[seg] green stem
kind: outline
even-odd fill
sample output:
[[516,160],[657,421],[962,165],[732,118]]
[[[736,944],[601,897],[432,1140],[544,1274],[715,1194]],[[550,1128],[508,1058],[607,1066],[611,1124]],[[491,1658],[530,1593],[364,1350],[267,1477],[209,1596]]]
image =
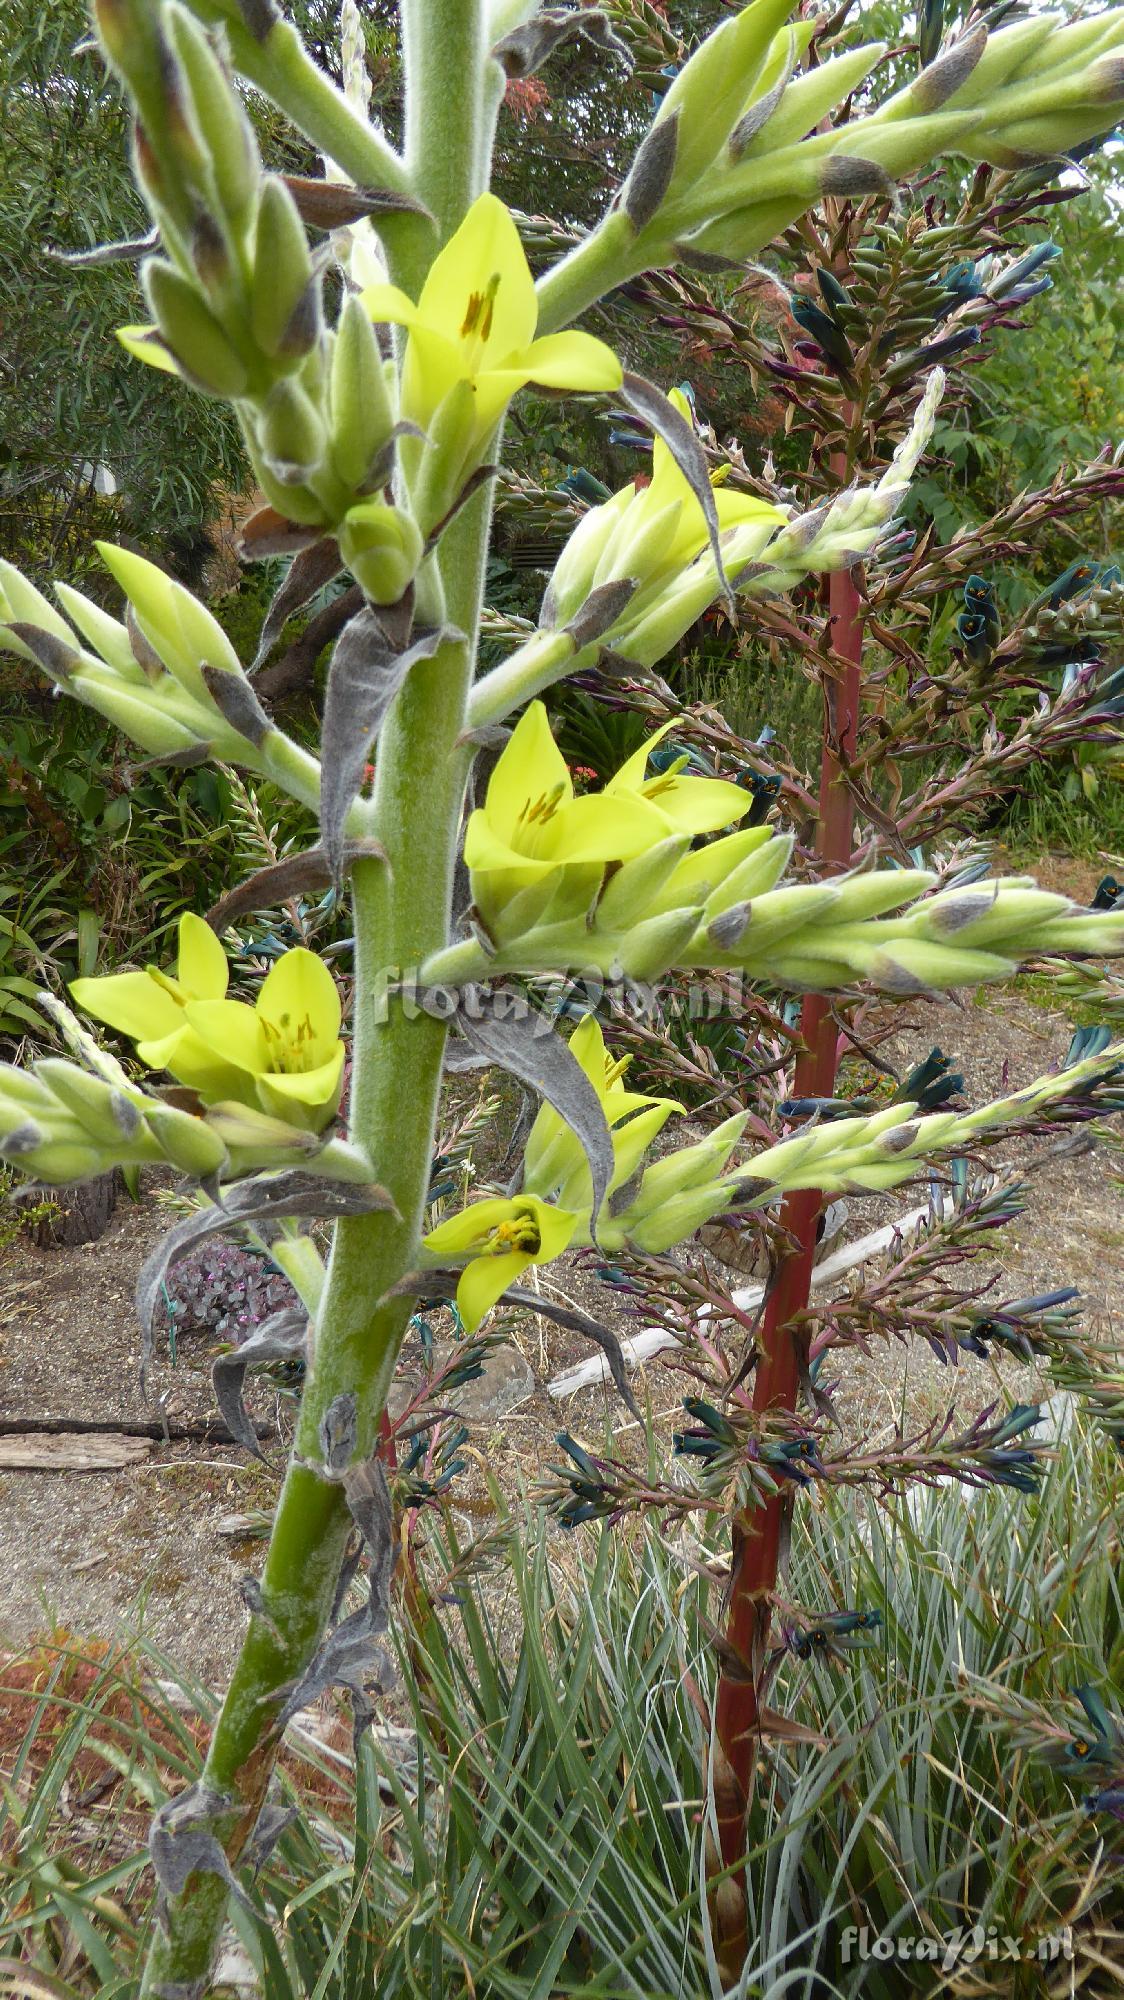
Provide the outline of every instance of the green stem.
[[609,292],[649,267],[650,259],[637,253],[637,235],[622,212],[608,214],[594,232],[539,278],[536,288],[539,305],[538,334],[545,335],[568,325]]
[[483,157],[484,108],[483,97],[487,51],[482,0],[402,0],[401,17],[406,88],[404,153],[409,185],[436,219],[442,242],[449,238],[473,200],[488,186],[489,161]]
[[[483,488],[444,536],[438,558],[452,627],[464,635],[413,669],[380,736],[372,819],[387,860],[362,862],[352,871],[356,984],[351,1111],[351,1135],[365,1148],[398,1208],[341,1222],[336,1228],[292,1458],[278,1505],[262,1588],[263,1616],[253,1615],[207,1757],[206,1782],[232,1802],[213,1829],[234,1863],[253,1829],[276,1756],[279,1691],[305,1670],[326,1629],[351,1520],[339,1483],[323,1474],[322,1418],[338,1395],[355,1398],[358,1461],[372,1454],[395,1359],[413,1307],[409,1297],[390,1297],[393,1285],[418,1262],[443,1064],[445,1027],[425,1014],[409,1019],[402,1001],[386,994],[396,966],[405,972],[446,944],[463,794],[471,751],[460,746],[475,660],[491,503]],[[425,79],[412,85],[413,114],[425,136],[427,193],[439,190],[445,231],[455,227],[477,190],[479,106],[470,116],[460,100],[478,94],[483,65],[465,66],[481,42],[478,8],[449,3],[413,9],[414,48]],[[226,1908],[227,1892],[218,1875],[194,1874],[155,1932],[141,1994],[205,1993]],[[346,166],[337,143],[322,142]]]
[[575,653],[573,639],[564,631],[545,631],[537,633],[507,659],[481,678],[474,687],[469,707],[469,723],[474,730],[499,721],[564,675],[578,671],[596,657],[596,648],[589,648],[580,655]]
[[389,190],[408,196],[415,194],[406,166],[378,131],[352,107],[343,94],[310,57],[295,27],[279,18],[260,42],[241,24],[227,18],[226,25],[233,57],[239,72],[258,87],[321,152],[325,153],[360,186]]

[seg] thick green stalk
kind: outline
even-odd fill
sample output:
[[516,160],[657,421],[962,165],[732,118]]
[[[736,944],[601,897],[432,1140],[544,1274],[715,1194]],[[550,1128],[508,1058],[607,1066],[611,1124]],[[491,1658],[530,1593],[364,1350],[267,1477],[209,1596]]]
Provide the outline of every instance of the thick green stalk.
[[[305,1670],[326,1630],[351,1521],[339,1482],[322,1475],[321,1419],[338,1395],[355,1397],[358,1460],[370,1455],[412,1301],[386,1295],[417,1259],[428,1184],[444,1049],[445,1026],[423,1014],[409,1019],[400,1000],[385,997],[389,967],[407,971],[446,942],[468,750],[459,747],[473,670],[491,506],[486,488],[464,509],[443,540],[439,563],[449,619],[459,635],[411,673],[379,741],[373,823],[387,860],[362,862],[352,873],[356,984],[351,1111],[351,1135],[365,1147],[399,1211],[356,1218],[337,1225],[293,1455],[278,1506],[262,1587],[263,1616],[253,1616],[208,1753],[206,1783],[231,1802],[213,1829],[233,1862],[245,1846],[265,1796],[276,1753],[279,1692]],[[425,138],[446,232],[455,228],[478,189],[477,119],[445,119],[445,106],[472,88],[464,66],[467,29],[478,37],[476,5],[432,8],[426,36],[426,79],[435,113]],[[218,1875],[198,1873],[170,1905],[153,1941],[141,1991],[144,1996],[204,1994],[226,1910],[227,1890]]]
[[619,211],[606,217],[594,232],[543,274],[535,286],[539,304],[538,333],[545,336],[570,324],[606,294],[647,268],[651,259],[636,250],[637,236],[627,218]]
[[443,242],[451,234],[471,201],[487,186],[489,162],[481,157],[485,124],[483,93],[487,53],[481,0],[402,0],[401,16],[406,85],[404,154],[411,187],[437,221]]
[[542,631],[536,633],[511,656],[482,677],[474,688],[469,711],[470,724],[475,729],[503,720],[516,709],[562,677],[579,671],[597,658],[596,648],[591,647],[577,654],[571,636],[565,631]]

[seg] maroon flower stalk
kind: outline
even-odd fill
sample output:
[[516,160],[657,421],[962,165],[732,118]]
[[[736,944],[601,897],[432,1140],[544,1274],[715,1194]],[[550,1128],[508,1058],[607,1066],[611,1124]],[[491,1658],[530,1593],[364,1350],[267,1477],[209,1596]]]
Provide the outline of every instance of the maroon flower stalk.
[[[778,1572],[788,1495],[783,1491],[733,1524],[731,1578],[725,1617],[725,1646],[716,1695],[712,1772],[719,1852],[712,1855],[711,1873],[733,1870],[712,1885],[710,1905],[720,1963],[726,1977],[739,1975],[749,1946],[744,1868],[745,1824],[763,1719],[758,1690]],[[861,700],[862,605],[850,572],[833,573],[829,586],[834,652],[848,663],[840,676],[826,683],[816,854],[823,874],[847,867],[853,846],[853,804],[841,770],[854,754]],[[781,1210],[781,1226],[796,1246],[782,1265],[766,1302],[753,1395],[754,1410],[795,1409],[800,1368],[794,1323],[808,1306],[822,1195],[814,1189],[787,1194]],[[828,999],[808,994],[801,1010],[802,1051],[795,1064],[793,1095],[833,1096],[838,1064],[838,1036]]]

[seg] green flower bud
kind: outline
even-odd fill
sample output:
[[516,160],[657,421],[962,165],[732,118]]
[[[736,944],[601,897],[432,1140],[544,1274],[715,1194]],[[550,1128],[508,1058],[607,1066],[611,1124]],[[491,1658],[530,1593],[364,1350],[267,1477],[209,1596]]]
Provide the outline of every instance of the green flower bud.
[[[12,563],[0,558],[0,624],[23,623],[40,627],[69,647],[74,645],[74,632],[48,599],[32,585]],[[7,649],[30,661],[35,657],[24,644],[13,637],[5,640]]]
[[[622,929],[653,913],[660,913],[657,908],[660,892],[691,847],[691,834],[676,834],[658,842],[646,853],[624,862],[610,877],[597,903],[594,921],[598,928],[607,930]],[[673,906],[676,915],[692,899],[684,897],[682,902]]]
[[681,958],[696,928],[698,912],[692,910],[672,911],[632,924],[620,937],[617,955],[624,977],[640,981],[656,979]]
[[[913,901],[932,885],[937,878],[932,872],[918,869],[897,869],[855,874],[837,879],[834,885],[840,892],[839,914],[841,920],[848,923],[878,917]],[[937,899],[922,906],[922,910],[932,909]]]
[[[811,928],[814,935],[822,918],[840,902],[840,891],[828,883],[813,885],[796,885],[771,891],[742,906],[736,906],[708,924],[692,948],[692,958],[698,963],[750,965],[766,974],[769,970],[768,956],[774,945],[794,932]],[[740,931],[733,933],[731,920],[739,909],[744,909],[744,922]]]
[[243,677],[242,667],[228,637],[210,611],[185,588],[144,557],[116,545],[100,541],[94,546],[130,602],[142,633],[176,681],[207,711],[214,705],[203,669]]
[[855,972],[889,991],[902,993],[944,990],[963,985],[973,985],[1009,977],[1013,968],[1011,959],[980,950],[940,946],[911,937],[897,937],[880,950],[872,948],[864,962],[857,951]]
[[163,1155],[171,1164],[194,1179],[201,1180],[222,1172],[228,1164],[227,1148],[219,1134],[204,1119],[179,1108],[149,1100],[144,1107],[145,1124]]
[[162,335],[178,364],[198,387],[219,398],[234,399],[244,395],[249,385],[248,370],[220,324],[192,285],[176,268],[160,259],[149,259],[143,267],[142,280],[147,298]]
[[[49,1140],[19,1157],[18,1163],[20,1170],[29,1176],[52,1185],[68,1184],[92,1178],[113,1164],[100,1149],[77,1140]],[[5,1150],[0,1143],[0,1155]]]
[[[794,843],[794,836],[774,833],[769,827],[736,834],[715,845],[725,848],[764,833],[765,841],[755,839],[753,849],[720,882],[706,900],[703,915],[706,923],[739,904],[764,895],[774,888],[788,865]],[[702,850],[699,858],[716,856],[713,846]]]
[[1043,891],[1030,884],[990,882],[959,890],[951,889],[922,903],[909,917],[910,934],[942,942],[955,937],[957,945],[979,950],[993,943],[1021,946],[1044,921],[1072,910],[1069,898]]
[[338,539],[341,556],[368,598],[375,604],[392,604],[402,596],[417,570],[423,551],[422,535],[415,521],[399,509],[374,500],[359,503],[348,511],[341,526]]
[[348,490],[362,491],[378,455],[393,428],[394,416],[384,368],[372,322],[354,294],[346,300],[339,319],[332,351],[330,386],[330,455],[336,472]]
[[318,300],[306,233],[292,197],[281,179],[271,175],[263,182],[255,235],[251,287],[251,327],[256,342],[267,356],[296,363],[311,349],[319,331]]
[[[728,834],[686,854],[648,904],[649,914],[698,906],[715,914],[757,892],[758,887],[771,888],[784,868],[793,844],[792,837],[777,836],[772,827],[763,824]],[[753,885],[745,890],[735,886],[727,898],[727,885],[743,878]],[[765,854],[775,846],[780,850],[779,855]]]
[[17,1125],[30,1113],[39,1116],[50,1113],[57,1108],[54,1096],[33,1073],[8,1064],[0,1064],[0,1131],[6,1131]]
[[53,1093],[57,1101],[66,1108],[95,1143],[120,1157],[129,1156],[142,1129],[141,1113],[138,1107],[139,1095],[128,1095],[104,1080],[63,1059],[46,1057],[37,1064],[37,1072]]
[[854,92],[886,54],[886,43],[873,42],[839,55],[794,79],[786,88],[779,106],[759,135],[749,141],[740,154],[737,167],[723,182],[723,206],[727,206],[728,190],[737,190],[744,201],[753,199],[753,172],[747,163],[766,154],[770,157],[802,140],[832,110]]
[[328,526],[329,514],[324,499],[306,482],[284,480],[271,468],[247,413],[242,411],[243,436],[256,479],[271,506],[285,519],[301,526]]
[[[154,690],[133,689],[111,677],[100,678],[88,671],[74,676],[67,684],[67,691],[86,705],[94,709],[125,734],[151,757],[158,758],[174,757],[196,748],[201,743],[213,743],[220,731],[189,726],[164,708]],[[225,754],[232,757],[237,754],[232,737]]]
[[101,657],[123,680],[146,686],[148,679],[135,654],[125,624],[111,616],[81,592],[64,582],[55,582],[54,587],[56,594],[73,623]]
[[327,436],[322,416],[313,401],[295,381],[283,380],[276,383],[263,404],[257,423],[258,443],[267,463],[286,486],[311,480],[323,464],[327,445]]
[[674,159],[666,199],[671,200],[698,180],[715,159],[751,103],[775,33],[785,22],[791,7],[782,0],[758,0],[721,25],[703,41],[676,76],[662,100],[653,131],[676,124]]
[[181,6],[172,3],[164,12],[171,31],[171,42],[183,72],[195,121],[208,156],[211,175],[223,217],[235,232],[243,232],[251,219],[261,168],[260,157],[252,127],[223,68],[204,33]]
[[500,943],[521,938],[530,931],[546,927],[552,932],[563,926],[569,936],[574,920],[580,920],[582,934],[605,873],[604,863],[566,864],[517,887],[486,872],[474,880],[475,904],[492,937]]

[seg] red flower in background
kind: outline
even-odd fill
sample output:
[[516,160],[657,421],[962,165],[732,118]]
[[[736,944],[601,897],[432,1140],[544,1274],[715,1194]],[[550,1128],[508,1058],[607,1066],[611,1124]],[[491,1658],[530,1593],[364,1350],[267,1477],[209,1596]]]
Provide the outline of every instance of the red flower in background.
[[540,78],[534,76],[523,79],[510,78],[505,89],[504,104],[511,114],[520,124],[528,125],[536,122],[543,107],[550,102],[550,95],[546,85]]

